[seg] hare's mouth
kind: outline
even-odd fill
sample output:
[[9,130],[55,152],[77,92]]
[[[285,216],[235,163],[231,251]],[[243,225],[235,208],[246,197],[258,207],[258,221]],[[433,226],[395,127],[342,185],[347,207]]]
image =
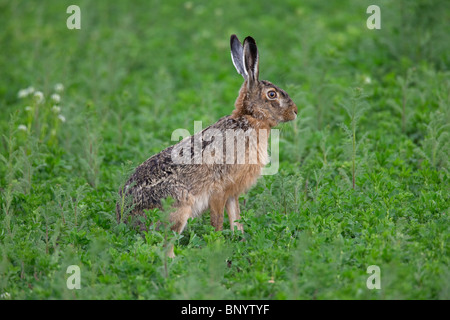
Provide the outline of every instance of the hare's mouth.
[[286,118],[285,120],[284,118],[284,122],[291,121],[295,120],[297,117],[298,113],[299,112],[295,109],[291,111]]

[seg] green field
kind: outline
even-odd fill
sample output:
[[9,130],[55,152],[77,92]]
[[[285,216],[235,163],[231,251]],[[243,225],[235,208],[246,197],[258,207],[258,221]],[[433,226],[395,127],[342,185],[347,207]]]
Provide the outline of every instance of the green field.
[[[99,1],[0,1],[0,299],[420,299],[450,299],[449,243],[450,171],[450,3],[446,1],[278,1]],[[240,199],[245,234],[232,234],[226,217],[224,231],[214,232],[208,213],[189,221],[184,233],[178,237],[163,228],[155,231],[151,222],[164,218],[164,212],[150,211],[144,222],[151,227],[146,233],[115,221],[117,190],[136,166],[173,143],[171,133],[180,127],[194,133],[194,121],[202,121],[204,128],[232,112],[242,80],[230,60],[229,35],[254,36],[260,52],[260,79],[267,79],[287,91],[300,110],[298,120],[280,125],[280,167],[276,175],[261,176],[256,185]],[[381,29],[368,29],[366,8],[374,3],[381,8]],[[67,29],[67,6],[75,4],[81,8],[81,29]],[[81,289],[71,289],[67,284],[71,265],[79,266]],[[368,287],[368,266],[379,266],[380,289]],[[170,259],[165,256],[164,238],[174,242],[176,258]]]

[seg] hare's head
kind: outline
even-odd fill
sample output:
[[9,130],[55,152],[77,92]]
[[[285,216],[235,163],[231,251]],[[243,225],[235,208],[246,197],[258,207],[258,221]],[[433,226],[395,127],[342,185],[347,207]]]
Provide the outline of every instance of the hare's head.
[[244,83],[241,88],[239,96],[236,101],[236,109],[233,114],[236,115],[248,115],[267,124],[272,127],[281,122],[290,121],[296,119],[298,110],[297,107],[285,91],[266,80],[259,80],[259,56],[257,47],[255,41],[252,37],[246,37],[242,46],[236,35],[232,35],[230,41],[232,61],[238,73],[242,75],[244,79]]

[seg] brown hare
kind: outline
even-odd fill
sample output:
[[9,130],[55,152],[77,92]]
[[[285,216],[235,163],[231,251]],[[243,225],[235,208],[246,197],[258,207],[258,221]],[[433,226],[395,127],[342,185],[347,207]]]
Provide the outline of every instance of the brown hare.
[[[208,209],[210,209],[211,223],[217,231],[223,228],[224,209],[226,209],[232,230],[236,229],[243,231],[243,225],[235,220],[240,220],[239,196],[250,188],[261,174],[262,169],[268,162],[267,146],[270,129],[280,123],[297,119],[297,107],[285,91],[265,80],[259,80],[259,55],[255,40],[251,37],[246,37],[242,45],[236,35],[232,35],[230,41],[232,61],[238,73],[242,75],[244,80],[235,103],[235,108],[231,115],[225,116],[212,125],[151,157],[136,168],[134,172],[119,192],[122,200],[125,196],[131,196],[130,216],[142,215],[146,209],[161,208],[161,200],[171,196],[174,200],[173,211],[169,217],[172,230],[181,234],[189,218],[198,216]],[[121,214],[125,211],[123,207],[124,202],[120,200],[117,204],[117,219],[122,220]],[[174,257],[173,246],[169,251],[168,256]]]

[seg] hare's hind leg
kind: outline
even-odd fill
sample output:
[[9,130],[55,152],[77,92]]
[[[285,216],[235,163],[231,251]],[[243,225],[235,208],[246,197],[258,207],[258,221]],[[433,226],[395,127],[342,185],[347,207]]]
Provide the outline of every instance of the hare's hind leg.
[[[185,206],[178,207],[175,211],[170,214],[169,220],[172,224],[171,229],[179,234],[181,234],[185,227],[187,222],[188,218],[191,217],[192,212],[192,208],[191,205],[183,205]],[[175,257],[174,252],[174,245],[172,244],[169,249],[167,254],[170,258],[174,258]]]
[[230,225],[231,230],[234,231],[234,227],[236,227],[239,231],[243,232],[243,225],[235,220],[237,220],[241,219],[239,205],[238,196],[230,196],[227,200],[225,205],[229,219]]

